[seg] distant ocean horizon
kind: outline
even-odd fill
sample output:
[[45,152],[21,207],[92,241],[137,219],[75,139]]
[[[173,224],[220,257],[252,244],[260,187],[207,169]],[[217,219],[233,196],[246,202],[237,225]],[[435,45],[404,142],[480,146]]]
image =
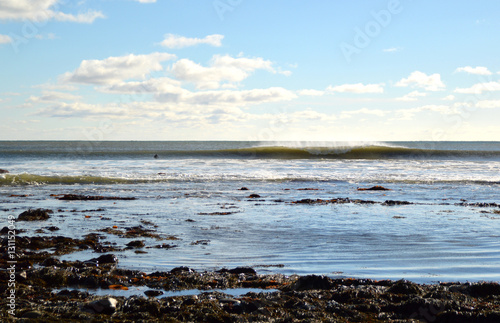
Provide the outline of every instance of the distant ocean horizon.
[[[404,141],[374,142],[278,141],[0,141],[0,169],[9,171],[0,175],[0,196],[3,218],[30,208],[47,208],[55,211],[55,216],[43,223],[17,223],[29,235],[52,235],[43,228],[52,225],[61,229],[56,234],[76,237],[114,226],[121,228],[152,223],[159,234],[177,237],[174,248],[166,250],[150,249],[143,255],[125,249],[118,254],[121,266],[147,271],[167,270],[180,265],[202,270],[243,265],[257,267],[263,273],[273,272],[383,279],[407,279],[418,282],[500,280],[500,141]],[[133,201],[59,201],[53,195],[72,194],[135,197]],[[120,245],[128,244],[128,239],[102,232],[102,239]],[[62,259],[91,257],[86,250]],[[387,191],[358,190],[382,185]],[[79,210],[93,210],[87,219],[79,214]],[[146,239],[146,245],[154,245],[157,241]]]

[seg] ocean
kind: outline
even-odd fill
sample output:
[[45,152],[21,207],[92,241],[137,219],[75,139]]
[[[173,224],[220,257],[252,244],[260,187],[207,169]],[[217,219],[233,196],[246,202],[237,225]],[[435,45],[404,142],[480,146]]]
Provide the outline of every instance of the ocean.
[[[55,211],[47,221],[17,222],[15,228],[26,230],[22,235],[59,235],[79,238],[90,233],[100,233],[101,240],[125,250],[116,252],[121,267],[146,271],[166,271],[179,266],[187,266],[196,270],[209,270],[251,265],[259,273],[322,274],[334,277],[385,279],[405,279],[420,283],[443,281],[500,281],[500,142],[266,142],[192,141],[0,141],[0,168],[9,171],[0,175],[0,212],[6,227],[8,215],[17,215],[30,208],[45,208]],[[164,238],[128,238],[112,233],[111,228],[124,231],[134,226],[141,226]],[[61,194],[130,198],[122,200],[59,200]],[[85,250],[60,257],[69,260],[95,258],[91,251]],[[141,252],[124,248],[131,240],[144,240],[145,246]],[[389,190],[362,190],[378,185]],[[161,243],[168,243],[173,248],[154,248]],[[49,231],[47,227],[58,227],[58,232]]]

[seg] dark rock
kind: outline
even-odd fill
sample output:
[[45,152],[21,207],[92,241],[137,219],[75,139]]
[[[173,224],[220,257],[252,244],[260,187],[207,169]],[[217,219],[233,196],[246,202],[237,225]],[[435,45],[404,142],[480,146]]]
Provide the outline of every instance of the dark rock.
[[413,204],[413,203],[406,201],[400,201],[390,200],[386,200],[382,205],[390,206],[399,205],[408,205]]
[[111,254],[107,254],[103,255],[99,256],[101,257],[91,259],[86,261],[86,263],[94,263],[98,266],[104,264],[114,264],[118,263],[118,259],[115,255]]
[[159,290],[148,290],[144,292],[145,295],[149,297],[154,297],[159,296],[163,294],[164,294],[164,292]]
[[500,207],[500,204],[494,203],[468,203],[464,202],[462,203],[457,203],[454,205],[462,206],[479,207]]
[[331,289],[333,286],[332,281],[326,276],[309,275],[307,276],[302,276],[294,283],[293,289],[298,290],[318,290]]
[[191,242],[191,245],[208,245],[210,242],[210,240],[199,240]]
[[416,284],[405,280],[399,280],[393,285],[388,289],[388,292],[396,294],[411,295],[415,294],[418,295],[422,293],[422,291],[420,287]]
[[225,269],[225,268],[218,271],[216,272],[222,273],[241,274],[250,274],[255,275],[256,273],[256,272],[253,268],[249,267],[235,267],[237,268],[229,269]]
[[27,311],[21,314],[21,317],[24,318],[35,319],[41,317],[43,314],[41,312],[34,310],[36,311]]
[[251,194],[247,197],[250,198],[259,198],[262,197],[258,194]]
[[230,215],[236,213],[234,212],[213,212],[207,213],[201,212],[203,213],[198,213],[198,215]]
[[140,240],[136,240],[132,241],[126,244],[128,246],[126,247],[133,248],[143,248],[145,246],[144,241]]
[[52,231],[57,231],[61,229],[55,226],[49,226],[51,227],[46,227],[47,230]]
[[7,173],[9,173],[9,171],[2,169],[0,169],[0,174]]
[[44,209],[34,209],[36,210],[28,209],[30,210],[21,213],[18,218],[19,221],[29,221],[46,220],[50,218],[49,213],[53,213],[53,211]]
[[386,191],[390,190],[390,189],[380,186],[372,186],[374,187],[366,188],[357,188],[358,191]]
[[481,297],[496,296],[500,295],[500,286],[498,283],[490,282],[480,282],[482,283],[471,284],[467,289],[468,292],[471,296],[476,297]]
[[72,298],[85,298],[89,297],[90,294],[87,292],[86,291],[72,290],[64,289],[66,290],[62,290],[56,294],[59,295],[57,296]]
[[41,261],[40,265],[45,267],[50,266],[56,266],[61,264],[61,261],[58,259],[52,257],[45,259],[42,263]]
[[169,249],[177,247],[177,245],[172,245],[164,243],[162,244],[145,247],[150,249],[152,248],[161,249]]
[[195,271],[189,268],[184,266],[180,266],[182,267],[177,267],[173,268],[170,272],[173,274],[186,273],[191,273]]
[[241,187],[239,190],[245,191],[250,190],[246,187]]
[[65,194],[61,197],[58,197],[59,200],[135,200],[135,197],[124,197],[104,196],[91,196],[83,195],[69,194]]
[[352,201],[348,198],[336,198],[328,200],[318,199],[310,199],[306,198],[308,199],[303,199],[291,202],[294,204],[341,204],[352,203],[355,201]]
[[303,204],[309,204],[318,203],[319,201],[320,200],[306,199],[302,199],[300,200],[295,201],[292,203]]

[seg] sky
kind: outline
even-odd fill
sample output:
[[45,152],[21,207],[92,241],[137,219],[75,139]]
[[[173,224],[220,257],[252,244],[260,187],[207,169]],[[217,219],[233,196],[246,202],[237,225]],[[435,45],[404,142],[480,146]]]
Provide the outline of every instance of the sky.
[[496,0],[465,1],[397,0],[320,1],[280,0],[3,0],[0,4],[0,140],[132,140],[391,141],[500,140],[500,18],[500,2]]

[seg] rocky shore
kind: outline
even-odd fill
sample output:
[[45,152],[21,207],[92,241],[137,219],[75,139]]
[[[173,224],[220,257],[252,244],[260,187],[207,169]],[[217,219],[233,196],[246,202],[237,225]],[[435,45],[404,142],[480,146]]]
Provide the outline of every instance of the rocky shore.
[[[279,274],[261,275],[253,268],[241,267],[210,272],[198,272],[186,267],[178,267],[166,272],[155,272],[149,273],[119,268],[119,258],[113,254],[113,248],[100,242],[96,234],[89,234],[83,240],[60,236],[48,237],[27,236],[17,235],[16,240],[17,259],[13,268],[8,256],[8,230],[2,230],[2,237],[0,283],[1,287],[0,314],[1,322],[194,322],[500,322],[500,284],[491,282],[471,283],[444,283],[425,285],[404,281],[377,281],[366,279],[334,279],[323,276],[287,276]],[[97,257],[78,261],[59,261],[58,256],[89,248],[101,254]],[[41,209],[22,215],[27,218],[43,219],[47,214]],[[107,296],[106,292],[123,291],[125,296]],[[183,294],[169,296],[168,291],[187,291]],[[252,290],[241,295],[241,288]],[[105,291],[97,296],[95,290]]]

